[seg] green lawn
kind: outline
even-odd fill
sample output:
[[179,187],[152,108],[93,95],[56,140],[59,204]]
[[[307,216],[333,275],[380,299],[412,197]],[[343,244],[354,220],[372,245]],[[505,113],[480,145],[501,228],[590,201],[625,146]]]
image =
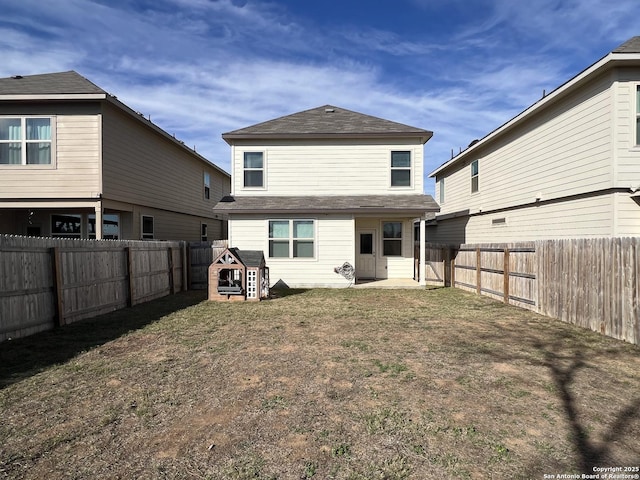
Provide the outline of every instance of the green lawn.
[[0,478],[121,478],[302,479],[543,478],[544,474],[593,474],[593,467],[638,467],[640,459],[640,348],[488,299],[451,289],[409,290],[282,290],[276,298],[260,303],[208,303],[200,291],[181,294],[46,333],[0,344]]

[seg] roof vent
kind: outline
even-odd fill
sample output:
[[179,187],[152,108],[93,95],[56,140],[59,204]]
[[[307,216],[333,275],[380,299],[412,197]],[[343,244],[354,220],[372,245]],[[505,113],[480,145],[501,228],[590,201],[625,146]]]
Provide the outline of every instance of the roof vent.
[[335,111],[335,109],[333,108],[325,108],[325,113],[334,113]]
[[24,77],[21,75],[15,75],[10,78],[17,79],[21,79]]

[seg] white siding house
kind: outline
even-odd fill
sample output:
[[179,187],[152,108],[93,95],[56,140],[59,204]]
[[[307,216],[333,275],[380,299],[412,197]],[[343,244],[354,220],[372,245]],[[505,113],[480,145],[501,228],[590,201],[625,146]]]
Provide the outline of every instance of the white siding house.
[[447,243],[480,243],[521,241],[562,238],[578,238],[640,235],[640,208],[638,194],[640,190],[640,37],[635,37],[541,99],[536,103],[432,172],[441,209],[435,220],[427,223],[427,237],[429,241]]
[[226,238],[226,220],[211,211],[218,200],[230,192],[230,175],[76,72],[66,72],[0,79],[0,233],[24,235],[87,238],[185,240],[195,241]]
[[[333,271],[347,263],[354,267],[356,279],[414,278],[414,223],[424,226],[424,218],[438,208],[432,198],[423,194],[423,145],[433,134],[428,131],[328,105],[287,116],[223,134],[223,138],[231,145],[232,193],[215,207],[216,212],[229,215],[229,244],[236,248],[264,251],[272,284],[281,281],[292,287],[337,287],[349,285],[351,280]],[[424,231],[421,252],[424,259]],[[418,281],[424,285],[424,273]]]

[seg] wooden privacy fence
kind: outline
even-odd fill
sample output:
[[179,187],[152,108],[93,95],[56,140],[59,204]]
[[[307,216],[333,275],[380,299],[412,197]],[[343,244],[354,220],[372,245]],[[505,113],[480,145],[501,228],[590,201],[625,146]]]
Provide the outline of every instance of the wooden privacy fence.
[[189,242],[188,249],[188,259],[187,263],[189,270],[189,289],[207,289],[208,281],[208,269],[215,258],[227,248],[228,244],[228,240],[215,240],[211,242]]
[[604,238],[598,239],[553,240],[508,244],[456,245],[427,244],[425,271],[427,283],[433,285],[453,286],[490,297],[611,336],[635,344],[640,344],[640,238]]
[[100,241],[0,236],[0,341],[10,338],[23,336],[144,302],[186,289],[185,272],[186,243],[182,242],[138,241]]

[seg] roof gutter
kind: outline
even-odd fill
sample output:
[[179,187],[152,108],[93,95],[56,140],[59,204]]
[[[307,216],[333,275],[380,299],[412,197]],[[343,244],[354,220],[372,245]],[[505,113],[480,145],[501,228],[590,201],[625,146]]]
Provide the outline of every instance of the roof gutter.
[[345,133],[278,133],[258,134],[226,133],[221,135],[227,144],[233,145],[235,140],[283,140],[306,139],[333,139],[342,138],[349,139],[356,138],[360,139],[367,138],[416,138],[420,139],[422,144],[426,143],[434,134],[430,131],[422,132],[399,132]]

